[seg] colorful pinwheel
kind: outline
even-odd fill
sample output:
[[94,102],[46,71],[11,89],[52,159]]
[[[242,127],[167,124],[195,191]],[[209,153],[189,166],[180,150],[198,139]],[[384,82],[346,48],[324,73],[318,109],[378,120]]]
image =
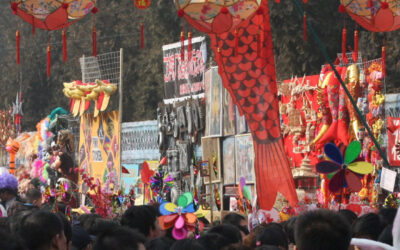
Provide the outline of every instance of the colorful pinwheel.
[[165,202],[160,205],[159,210],[162,215],[158,218],[162,229],[165,230],[173,227],[172,234],[175,239],[180,240],[186,238],[188,230],[195,231],[197,222],[197,217],[194,213],[196,212],[193,202],[193,196],[190,192],[186,192],[179,197],[177,201],[178,205],[169,202]]
[[150,186],[152,190],[153,194],[158,195],[163,193],[164,194],[168,193],[173,185],[173,178],[166,172],[162,171],[158,171],[156,174],[151,177],[150,178]]
[[372,172],[374,168],[372,164],[362,161],[353,162],[359,155],[361,151],[361,145],[358,141],[354,141],[349,144],[346,150],[344,160],[340,150],[335,144],[331,143],[325,144],[324,151],[326,155],[331,161],[323,161],[319,162],[316,166],[317,172],[324,174],[334,174],[330,180],[329,187],[330,192],[335,192],[339,191],[342,187],[349,187],[353,192],[357,192],[361,190],[362,186],[360,175],[368,174]]

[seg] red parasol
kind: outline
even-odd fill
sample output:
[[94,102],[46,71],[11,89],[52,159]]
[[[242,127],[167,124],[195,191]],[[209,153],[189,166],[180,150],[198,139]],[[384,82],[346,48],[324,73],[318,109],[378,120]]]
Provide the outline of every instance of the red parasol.
[[35,27],[46,30],[56,30],[66,28],[82,18],[89,13],[95,8],[96,2],[95,0],[31,0],[15,0],[10,4],[14,14],[20,16],[21,18]]
[[359,24],[366,29],[373,32],[382,32],[393,31],[400,28],[400,5],[399,1],[395,0],[341,0],[342,7],[340,7],[343,11],[343,7],[346,12]]

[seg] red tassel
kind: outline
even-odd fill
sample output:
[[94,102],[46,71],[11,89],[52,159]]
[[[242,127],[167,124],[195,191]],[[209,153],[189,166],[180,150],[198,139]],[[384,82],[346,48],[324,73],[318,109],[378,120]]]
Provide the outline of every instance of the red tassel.
[[358,32],[356,29],[354,32],[354,47],[353,58],[353,62],[357,62],[358,60]]
[[67,46],[66,31],[64,28],[62,31],[62,35],[63,51],[63,62],[66,62],[67,60]]
[[346,47],[347,29],[345,28],[343,28],[342,35],[342,60],[345,65],[346,63],[347,65],[348,61],[346,53],[347,50]]
[[342,14],[346,12],[346,8],[345,7],[343,4],[340,4],[338,9],[339,13],[343,13]]
[[141,35],[140,46],[142,50],[144,47],[144,26],[142,22],[140,25],[140,33]]
[[180,38],[181,44],[181,61],[184,61],[185,53],[184,40],[185,42],[185,34],[183,30],[182,29]]
[[304,11],[303,22],[303,41],[307,41],[307,15]]
[[374,5],[373,0],[368,0],[367,5],[368,8],[372,8]]
[[235,29],[235,46],[234,50],[235,54],[233,55],[238,56],[239,39],[238,31],[239,30]]
[[279,4],[280,2],[280,0],[275,0],[275,2]]
[[92,55],[95,57],[97,57],[97,36],[96,27],[93,27],[92,32]]
[[50,77],[51,63],[51,47],[49,44],[47,47],[47,77]]
[[382,72],[385,77],[386,75],[386,46],[384,46],[386,45],[382,46]]
[[14,15],[16,15],[18,10],[18,3],[14,2],[11,4],[11,8],[12,10]]
[[16,59],[18,66],[20,63],[20,32],[18,29],[16,32]]
[[381,2],[381,8],[383,9],[387,9],[389,6],[387,2]]
[[192,32],[189,31],[188,34],[188,60],[191,61],[192,57]]
[[308,0],[303,0],[303,3],[306,4],[308,3]]

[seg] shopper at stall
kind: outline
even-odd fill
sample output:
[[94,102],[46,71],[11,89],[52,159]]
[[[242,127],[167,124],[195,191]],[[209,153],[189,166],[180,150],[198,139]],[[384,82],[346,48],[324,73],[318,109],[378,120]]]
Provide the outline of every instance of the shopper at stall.
[[0,198],[1,202],[5,209],[7,213],[7,216],[11,216],[13,215],[17,212],[21,210],[23,210],[23,204],[19,196],[18,195],[18,182],[16,178],[12,175],[8,173],[4,173],[0,175]]
[[162,236],[162,232],[157,218],[157,213],[156,209],[152,206],[146,205],[140,206],[133,206],[126,210],[122,217],[121,221],[121,225],[129,227],[137,230],[147,237],[147,241]]

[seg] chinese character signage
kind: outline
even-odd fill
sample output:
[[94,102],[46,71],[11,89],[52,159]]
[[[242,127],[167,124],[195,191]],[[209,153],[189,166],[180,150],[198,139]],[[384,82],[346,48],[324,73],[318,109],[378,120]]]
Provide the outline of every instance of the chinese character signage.
[[182,60],[181,51],[181,44],[180,42],[163,46],[163,56],[164,78],[164,99],[170,99],[188,96],[191,94],[197,94],[204,93],[204,76],[207,58],[207,53],[205,37],[197,37],[192,39],[192,49],[191,58],[187,52],[188,46],[188,39],[184,43],[185,47],[184,60]]

